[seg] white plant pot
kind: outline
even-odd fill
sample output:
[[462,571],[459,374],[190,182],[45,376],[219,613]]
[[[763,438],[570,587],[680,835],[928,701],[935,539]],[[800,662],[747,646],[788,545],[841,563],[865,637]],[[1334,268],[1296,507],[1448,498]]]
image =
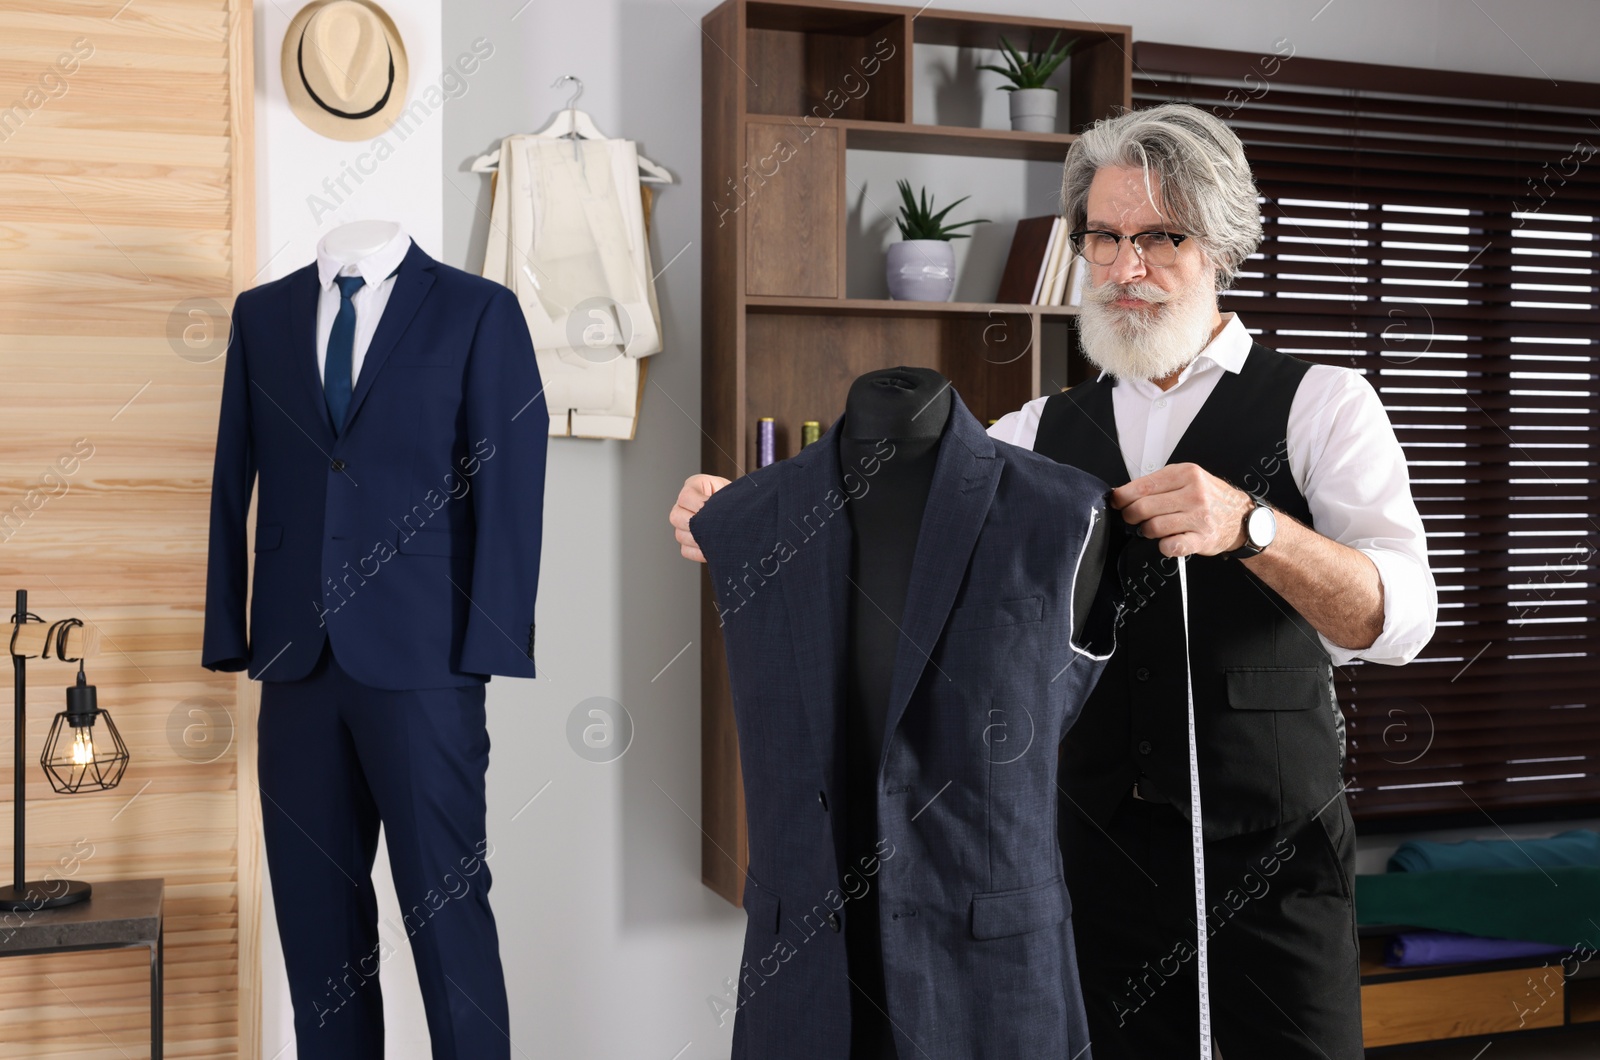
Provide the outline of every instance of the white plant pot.
[[945,302],[950,300],[954,289],[954,252],[949,240],[904,240],[890,245],[887,251],[886,266],[887,282],[891,298],[897,300]]
[[1058,98],[1058,91],[1053,88],[1034,89],[1018,89],[1010,92],[1010,114],[1013,131],[1044,132],[1056,132],[1056,118]]

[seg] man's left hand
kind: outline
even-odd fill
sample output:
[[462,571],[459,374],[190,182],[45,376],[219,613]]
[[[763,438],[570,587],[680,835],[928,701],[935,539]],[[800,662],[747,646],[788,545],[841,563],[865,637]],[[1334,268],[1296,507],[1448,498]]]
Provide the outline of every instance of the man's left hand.
[[1169,465],[1112,490],[1111,505],[1120,510],[1126,523],[1137,525],[1141,537],[1158,539],[1161,553],[1168,556],[1221,554],[1245,545],[1244,519],[1256,503],[1252,496],[1190,462]]

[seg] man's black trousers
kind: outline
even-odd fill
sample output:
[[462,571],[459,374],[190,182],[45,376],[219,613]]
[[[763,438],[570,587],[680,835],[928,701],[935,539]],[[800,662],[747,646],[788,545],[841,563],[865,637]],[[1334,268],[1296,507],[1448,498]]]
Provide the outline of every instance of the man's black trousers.
[[[1208,842],[1205,849],[1212,1032],[1222,1060],[1361,1060],[1363,1055],[1354,904],[1354,827],[1344,799],[1337,796],[1320,814],[1275,829]],[[1095,1060],[1146,1060],[1197,1055],[1199,1021],[1196,979],[1193,868],[1188,820],[1174,805],[1137,800],[1130,792],[1104,828],[1080,814],[1065,797],[1060,810],[1061,844],[1073,909],[1078,954]]]

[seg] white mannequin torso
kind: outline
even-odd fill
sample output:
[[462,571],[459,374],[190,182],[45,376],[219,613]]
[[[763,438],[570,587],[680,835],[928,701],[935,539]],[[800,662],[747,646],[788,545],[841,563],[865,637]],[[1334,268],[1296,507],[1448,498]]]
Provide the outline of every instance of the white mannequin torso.
[[400,229],[398,222],[377,220],[364,220],[339,226],[326,234],[323,240],[323,249],[343,265],[351,265],[374,253],[396,236]]
[[317,356],[319,375],[325,376],[328,341],[342,299],[334,281],[335,275],[361,275],[366,281],[352,296],[351,302],[356,314],[351,354],[351,379],[359,380],[365,356],[395,283],[394,273],[409,251],[412,242],[398,221],[366,220],[342,225],[328,232],[319,243],[317,261],[319,287],[317,331]]

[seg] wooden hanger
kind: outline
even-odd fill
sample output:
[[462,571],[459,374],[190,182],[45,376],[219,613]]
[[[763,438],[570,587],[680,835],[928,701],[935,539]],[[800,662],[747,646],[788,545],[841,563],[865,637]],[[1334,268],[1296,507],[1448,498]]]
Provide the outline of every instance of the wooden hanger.
[[[576,90],[565,106],[549,124],[530,135],[542,138],[562,138],[600,140],[612,139],[600,131],[587,111],[576,109],[573,105],[583,91],[582,80],[573,75],[564,75],[551,85],[555,87],[569,80],[576,83]],[[676,180],[669,171],[642,155],[637,156],[642,183],[674,184]],[[490,172],[497,169],[499,158],[499,148],[477,158],[470,169],[474,172]]]

